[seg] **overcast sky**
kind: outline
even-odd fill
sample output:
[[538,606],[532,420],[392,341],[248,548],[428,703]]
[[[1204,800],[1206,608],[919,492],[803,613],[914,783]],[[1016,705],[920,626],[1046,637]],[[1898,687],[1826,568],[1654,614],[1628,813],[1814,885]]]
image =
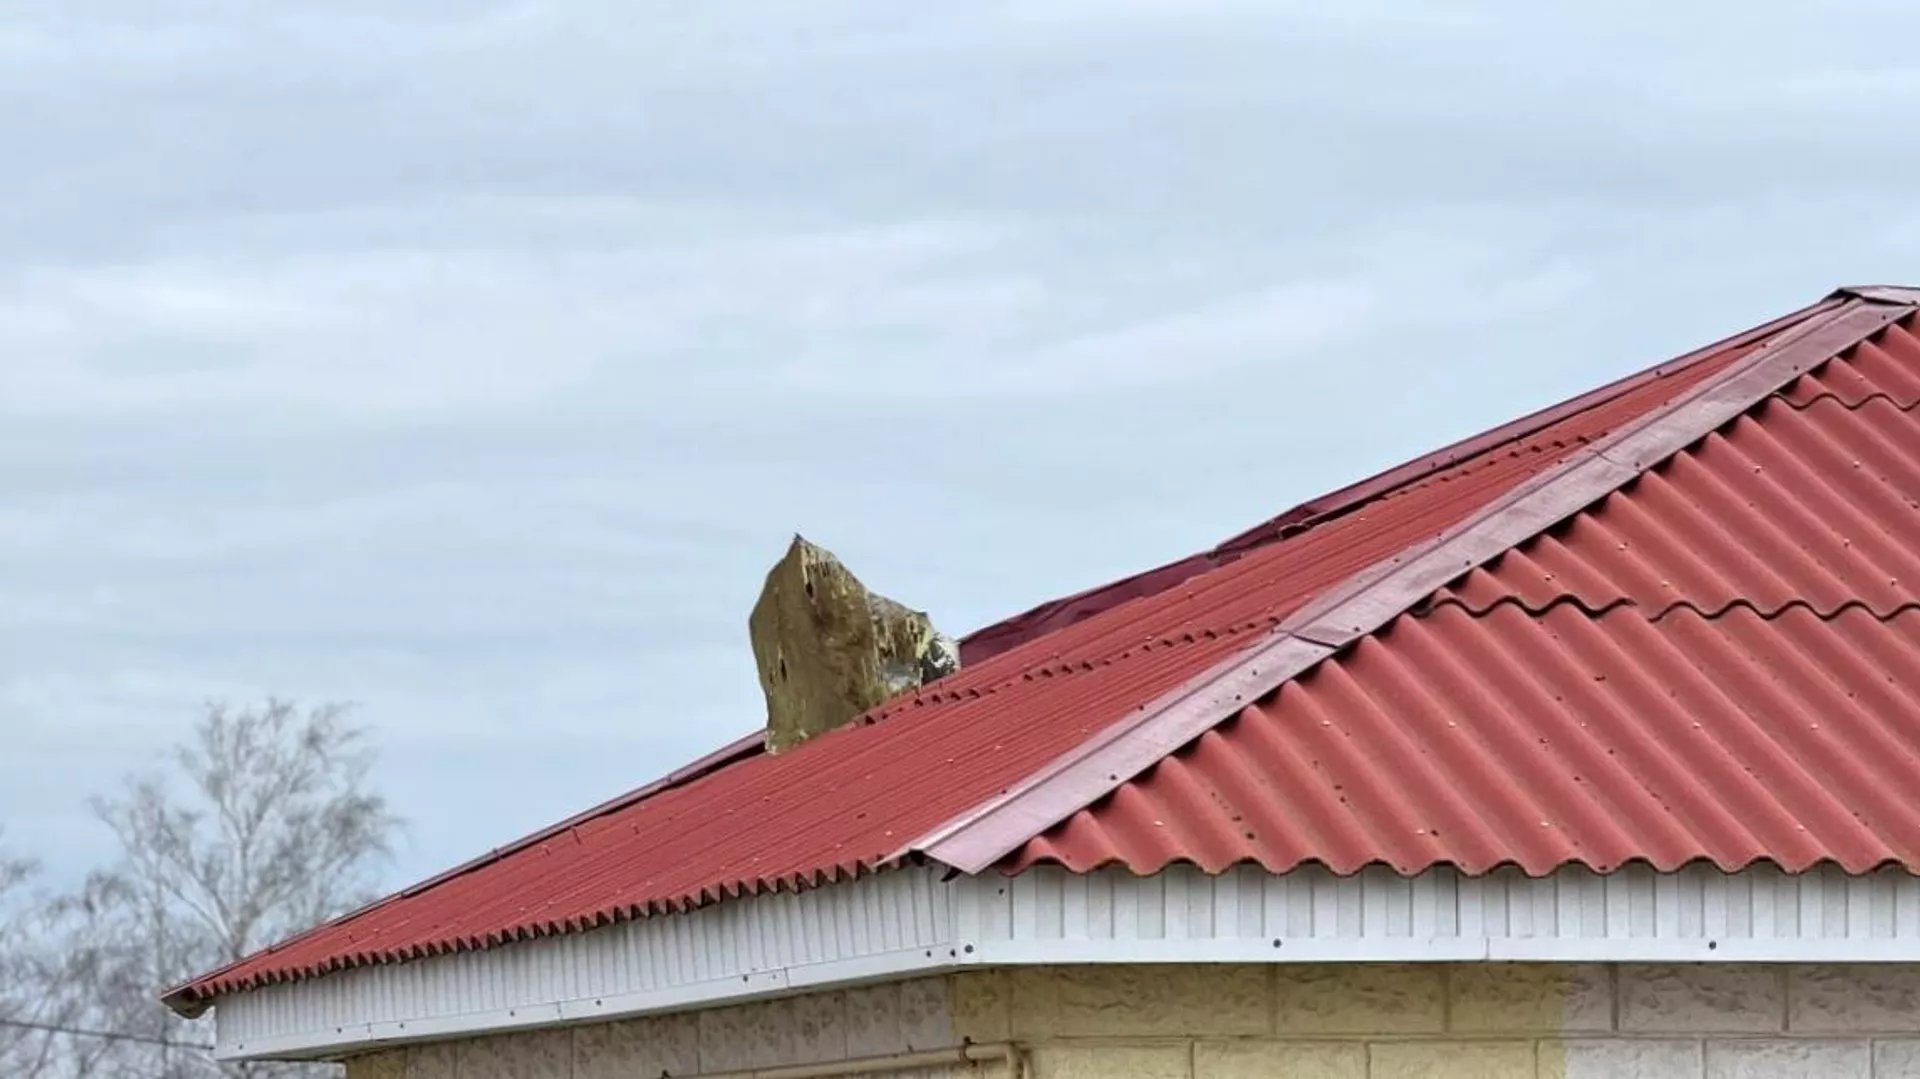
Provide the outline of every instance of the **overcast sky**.
[[107,853],[82,801],[186,732],[206,697],[355,700],[385,750],[377,779],[412,825],[392,875],[398,885],[651,778],[761,722],[744,621],[765,570],[796,529],[834,549],[869,582],[960,633],[1051,597],[1196,550],[1323,490],[1812,300],[1839,283],[1920,280],[1920,79],[1912,5],[1153,2],[779,3],[0,0],[0,823],[68,876]]

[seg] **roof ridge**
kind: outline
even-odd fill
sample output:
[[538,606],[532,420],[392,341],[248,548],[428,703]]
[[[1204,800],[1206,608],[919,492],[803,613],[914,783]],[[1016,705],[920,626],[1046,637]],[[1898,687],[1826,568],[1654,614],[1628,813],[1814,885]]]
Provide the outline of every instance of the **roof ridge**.
[[1864,285],[1860,286],[1844,286],[1836,290],[1830,298],[1844,296],[1866,301],[1904,305],[1920,305],[1920,287],[1892,285]]
[[976,664],[1133,599],[1154,595],[1237,560],[1242,555],[1276,541],[1292,537],[1415,484],[1455,464],[1529,436],[1571,416],[1605,404],[1653,380],[1668,377],[1731,348],[1740,348],[1832,310],[1851,299],[1886,302],[1920,302],[1890,299],[1889,294],[1910,293],[1920,298],[1920,290],[1870,286],[1837,290],[1814,303],[1471,436],[1306,501],[1203,550],[1150,569],[1053,599],[968,633],[960,641],[964,665]]
[[1409,546],[1350,575],[1281,622],[1266,642],[1237,653],[1054,759],[999,796],[965,811],[906,844],[897,857],[917,851],[964,872],[982,871],[1267,693],[1399,615],[1440,587],[1591,504],[1791,383],[1794,378],[1844,352],[1920,307],[1920,290],[1839,290],[1814,307],[1814,314],[1772,332],[1755,350],[1672,401],[1646,412],[1605,437],[1575,448],[1566,460],[1518,485],[1440,536]]

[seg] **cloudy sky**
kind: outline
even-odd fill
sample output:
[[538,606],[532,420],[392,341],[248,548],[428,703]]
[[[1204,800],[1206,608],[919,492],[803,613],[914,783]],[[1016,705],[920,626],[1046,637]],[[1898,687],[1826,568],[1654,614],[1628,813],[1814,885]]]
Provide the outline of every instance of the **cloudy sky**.
[[645,780],[758,724],[760,705],[743,623],[765,569],[797,528],[838,551],[867,581],[961,632],[1056,595],[1192,551],[1327,488],[1814,299],[1837,283],[1920,280],[1918,17],[1904,3],[1527,5],[1041,0],[972,4],[381,0],[0,0],[0,823],[69,876],[107,852],[82,802],[183,734],[207,697],[352,699],[384,748],[377,779],[412,823],[392,880],[419,876]]

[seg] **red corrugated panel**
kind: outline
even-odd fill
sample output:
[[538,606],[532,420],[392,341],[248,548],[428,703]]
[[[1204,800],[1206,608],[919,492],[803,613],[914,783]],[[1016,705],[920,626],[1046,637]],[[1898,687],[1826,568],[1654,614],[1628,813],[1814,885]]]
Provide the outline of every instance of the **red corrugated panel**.
[[[188,1002],[267,981],[556,933],[766,889],[801,887],[883,866],[930,832],[1019,785],[1102,731],[1243,649],[1315,595],[1450,528],[1588,443],[1660,407],[1791,331],[1797,316],[1733,342],[1557,411],[1506,436],[1478,439],[1452,463],[1426,461],[1388,475],[1267,541],[1251,535],[1233,544],[1235,561],[1103,611],[966,668],[952,678],[776,758],[746,749],[600,809],[183,987],[169,999]],[[1070,843],[1060,856],[1074,864],[1108,859],[1104,845],[1077,851]],[[1207,864],[1234,856],[1231,847],[1199,847],[1187,856]],[[1150,777],[1109,804],[1124,807],[1158,782]],[[1106,828],[1128,829],[1128,816],[1104,811]],[[1094,820],[1072,823],[1058,838],[1069,841]],[[1174,828],[1151,814],[1138,827]]]
[[1571,861],[1604,870],[1638,859],[1666,869],[1701,858],[1730,869],[1764,858],[1795,870],[1826,860],[1859,872],[1889,861],[1920,868],[1920,812],[1910,794],[1920,768],[1920,388],[1920,339],[1895,326],[1875,341],[1817,370],[1559,527],[1518,547],[1301,677],[1021,850],[1012,867],[1053,860],[1079,870],[1116,862],[1143,873],[1183,860],[1211,869],[1251,860],[1278,871],[1311,860],[1344,872],[1381,862],[1410,873],[1446,862],[1476,873],[1509,862],[1538,875]]
[[1703,858],[1730,870],[1762,858],[1794,871],[1827,859],[1858,872],[1889,861],[1920,867],[1920,822],[1911,799],[1911,776],[1920,773],[1920,612],[1910,607],[1885,620],[1859,607],[1826,618],[1799,606],[1768,618],[1741,606],[1712,619],[1683,607],[1656,621],[1629,607],[1594,616],[1567,604],[1537,615],[1508,603],[1479,616],[1447,603],[1422,616],[1409,616],[1289,685],[1021,850],[1015,868],[1050,860],[1080,871],[1116,863],[1145,874],[1182,860],[1213,871],[1248,860],[1278,871],[1313,861],[1345,873],[1379,862],[1409,874],[1443,863],[1476,873],[1510,862],[1537,876],[1573,861],[1604,871],[1636,859],[1667,869]]

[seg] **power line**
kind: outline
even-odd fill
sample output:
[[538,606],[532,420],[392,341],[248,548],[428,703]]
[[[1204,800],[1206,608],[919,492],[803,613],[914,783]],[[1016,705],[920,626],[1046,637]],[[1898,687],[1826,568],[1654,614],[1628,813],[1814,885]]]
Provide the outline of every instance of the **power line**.
[[0,1018],[0,1027],[5,1027],[82,1037],[88,1037],[112,1041],[122,1041],[212,1052],[214,1046],[206,1044],[145,1035],[106,1031],[27,1021]]

